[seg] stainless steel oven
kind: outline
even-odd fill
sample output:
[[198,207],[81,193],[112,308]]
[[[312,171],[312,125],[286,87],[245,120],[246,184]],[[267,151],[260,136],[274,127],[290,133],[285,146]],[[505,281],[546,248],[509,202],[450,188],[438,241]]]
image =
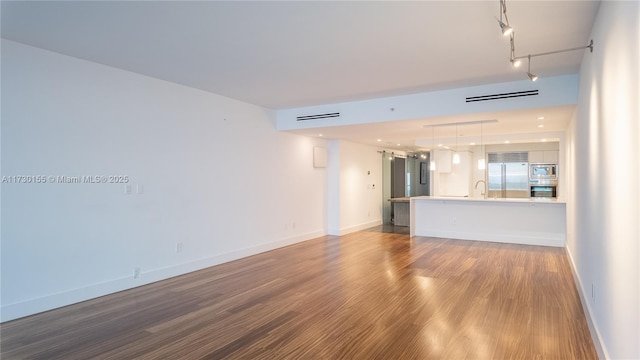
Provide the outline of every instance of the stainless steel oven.
[[558,168],[557,164],[547,163],[532,163],[529,167],[529,196],[532,198],[557,198]]
[[531,198],[557,198],[557,185],[530,185],[530,194]]

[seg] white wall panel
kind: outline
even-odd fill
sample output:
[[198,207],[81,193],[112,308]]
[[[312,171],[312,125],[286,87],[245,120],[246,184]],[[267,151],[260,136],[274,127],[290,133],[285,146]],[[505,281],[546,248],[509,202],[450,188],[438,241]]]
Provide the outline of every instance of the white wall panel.
[[581,66],[579,96],[576,114],[567,131],[567,154],[569,174],[568,187],[568,232],[567,247],[578,277],[582,298],[586,300],[588,315],[594,326],[603,357],[614,359],[640,359],[640,231],[639,176],[640,150],[638,138],[640,126],[639,100],[640,58],[638,54],[640,41],[640,6],[638,2],[602,1],[591,35],[595,45],[593,53],[586,52]]

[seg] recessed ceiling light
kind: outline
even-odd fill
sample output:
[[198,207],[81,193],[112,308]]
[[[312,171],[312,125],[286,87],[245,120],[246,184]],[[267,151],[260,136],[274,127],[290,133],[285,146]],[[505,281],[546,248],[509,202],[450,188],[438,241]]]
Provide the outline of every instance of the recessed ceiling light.
[[380,142],[382,141],[382,139],[378,139],[375,141]]
[[548,139],[544,138],[540,140],[543,142],[546,142],[547,140]]
[[505,144],[509,144],[511,142],[509,140],[505,140],[504,142]]
[[324,135],[321,133],[317,136],[322,137]]
[[438,147],[442,147],[444,145],[442,144],[438,144]]
[[400,142],[399,144],[398,142],[397,146],[401,146]]
[[538,128],[543,128],[544,126],[545,125],[542,124],[538,125]]
[[475,142],[471,142],[470,145],[473,145],[471,146],[475,145]]
[[541,116],[536,119],[540,120],[544,120],[545,119],[544,116]]

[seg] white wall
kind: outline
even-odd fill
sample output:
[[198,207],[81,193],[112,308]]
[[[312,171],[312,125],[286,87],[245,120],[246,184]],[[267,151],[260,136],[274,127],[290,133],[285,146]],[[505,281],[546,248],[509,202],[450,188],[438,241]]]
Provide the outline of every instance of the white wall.
[[340,177],[341,165],[341,141],[337,140],[332,140],[328,142],[328,197],[327,201],[328,205],[327,211],[328,225],[327,233],[331,235],[341,235],[341,203],[340,199],[341,193],[341,181]]
[[[2,49],[2,176],[31,175],[58,176],[127,175],[133,192],[125,195],[124,184],[24,184],[2,183],[1,301],[3,321],[143,284],[325,234],[327,207],[327,169],[313,168],[313,146],[327,146],[325,141],[276,131],[274,114],[269,110],[198,90],[3,40]],[[132,278],[136,267],[142,271],[139,279]],[[177,252],[177,244],[182,242],[182,252]],[[142,194],[137,194],[138,185],[142,185]]]
[[639,17],[640,7],[638,2],[602,1],[592,34],[595,46],[594,53],[586,53],[581,67],[579,97],[576,113],[567,131],[567,155],[570,178],[568,184],[568,231],[567,248],[578,276],[581,290],[605,356],[612,359],[640,359],[640,237],[639,184],[640,146],[639,104],[640,60],[638,53],[640,41]]
[[329,235],[341,235],[381,224],[382,220],[382,159],[377,148],[340,140],[332,140],[329,145],[329,172],[330,176],[329,223]]

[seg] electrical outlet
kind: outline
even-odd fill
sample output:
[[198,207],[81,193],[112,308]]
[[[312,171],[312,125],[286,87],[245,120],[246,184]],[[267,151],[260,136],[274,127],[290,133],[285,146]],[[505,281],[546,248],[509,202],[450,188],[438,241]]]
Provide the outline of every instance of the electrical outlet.
[[131,185],[129,184],[125,184],[124,187],[124,194],[127,195],[131,194],[132,190]]
[[134,276],[133,274],[134,279],[136,279],[140,277],[141,271],[140,267],[135,267],[134,270]]
[[457,219],[458,218],[454,217],[452,219],[452,224],[455,224],[453,225],[457,224]]
[[292,224],[292,228],[295,229],[296,228],[296,224],[294,221]]
[[183,244],[184,243],[181,242],[177,243],[176,250],[177,253],[181,253],[183,249]]

